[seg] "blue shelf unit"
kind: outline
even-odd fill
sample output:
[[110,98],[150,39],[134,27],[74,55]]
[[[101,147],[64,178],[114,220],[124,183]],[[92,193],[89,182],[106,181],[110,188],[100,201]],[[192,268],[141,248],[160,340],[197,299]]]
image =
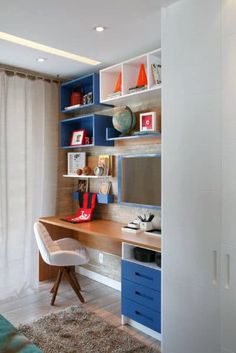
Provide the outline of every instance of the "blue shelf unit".
[[[85,108],[89,108],[100,103],[99,100],[99,75],[96,73],[91,73],[93,74],[86,75],[75,79],[65,83],[61,84],[60,91],[60,108],[61,112],[66,113],[71,113],[76,112]],[[70,107],[70,101],[71,95],[73,91],[78,91],[82,93],[83,95],[92,92],[93,96],[93,100],[92,103],[83,105],[79,106],[81,107],[76,106],[73,108],[69,109],[65,109],[65,107]]]
[[[105,204],[114,203],[114,195],[110,194],[105,195],[103,194],[99,194],[98,192],[97,197],[97,203],[101,204]],[[81,194],[77,191],[76,191],[72,193],[73,200],[78,201],[80,197],[79,194]]]
[[135,139],[146,138],[157,137],[161,137],[161,133],[160,132],[150,133],[146,133],[138,135],[135,135],[121,136],[121,133],[113,128],[107,128],[106,131],[106,140],[109,141],[122,140]]
[[161,334],[161,273],[160,269],[149,268],[143,265],[132,262],[133,261],[122,260],[122,279],[121,314]]
[[[86,147],[93,146],[114,146],[114,141],[106,141],[106,127],[112,127],[112,116],[107,116],[95,114],[91,114],[67,119],[60,121],[60,144],[61,148],[65,149]],[[76,146],[70,146],[73,131],[82,130],[83,128],[86,132],[86,136],[88,136],[92,142],[88,144]]]

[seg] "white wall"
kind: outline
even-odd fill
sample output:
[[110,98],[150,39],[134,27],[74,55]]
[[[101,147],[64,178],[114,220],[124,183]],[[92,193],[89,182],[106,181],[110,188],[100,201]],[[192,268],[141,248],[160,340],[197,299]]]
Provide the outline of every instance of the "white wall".
[[162,40],[163,84],[163,149],[162,153],[163,167],[163,206],[162,210],[163,248],[163,336],[162,353],[218,353],[220,344],[219,275],[214,279],[213,262],[214,250],[219,255],[221,227],[221,84],[221,47],[220,0],[182,0],[163,10]]

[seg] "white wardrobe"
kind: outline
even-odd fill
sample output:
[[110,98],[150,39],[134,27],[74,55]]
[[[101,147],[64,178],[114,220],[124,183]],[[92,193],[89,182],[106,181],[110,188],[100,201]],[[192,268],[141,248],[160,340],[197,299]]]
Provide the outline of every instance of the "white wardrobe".
[[163,199],[162,216],[163,252],[163,330],[162,353],[236,353],[236,0],[180,0],[162,10],[162,61],[163,65],[162,114],[162,141]]

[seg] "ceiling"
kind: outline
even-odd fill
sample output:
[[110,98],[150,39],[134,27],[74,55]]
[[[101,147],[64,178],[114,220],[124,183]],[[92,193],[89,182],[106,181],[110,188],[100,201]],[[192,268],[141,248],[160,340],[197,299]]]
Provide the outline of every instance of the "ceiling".
[[[0,31],[4,32],[43,44],[84,56],[102,62],[96,67],[56,56],[0,40],[0,63],[30,70],[64,78],[72,77],[82,73],[91,72],[129,58],[160,47],[161,33],[161,20],[160,11],[162,0],[63,0],[14,0],[8,1],[0,0]],[[99,33],[93,30],[96,25],[102,25],[107,27],[106,31]],[[40,63],[35,60],[39,57],[46,57],[47,61]]]

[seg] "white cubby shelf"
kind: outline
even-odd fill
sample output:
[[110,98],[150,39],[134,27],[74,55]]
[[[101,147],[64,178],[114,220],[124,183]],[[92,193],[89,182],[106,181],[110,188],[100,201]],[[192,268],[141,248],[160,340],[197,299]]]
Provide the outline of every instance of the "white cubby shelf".
[[[155,84],[152,69],[152,64],[156,64],[161,65],[161,49],[157,49],[143,55],[130,59],[118,64],[111,66],[100,71],[100,102],[110,104],[117,105],[129,103],[131,96],[133,100],[147,100],[151,97],[152,98],[156,98],[159,103],[161,100],[161,84]],[[141,63],[144,65],[147,77],[147,87],[144,89],[139,91],[129,92],[129,89],[136,86],[138,76]],[[117,80],[120,72],[122,76],[122,83],[120,95],[115,96],[111,96],[114,91],[115,86]]]

